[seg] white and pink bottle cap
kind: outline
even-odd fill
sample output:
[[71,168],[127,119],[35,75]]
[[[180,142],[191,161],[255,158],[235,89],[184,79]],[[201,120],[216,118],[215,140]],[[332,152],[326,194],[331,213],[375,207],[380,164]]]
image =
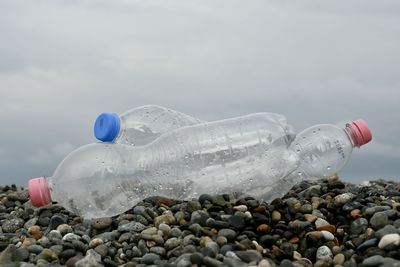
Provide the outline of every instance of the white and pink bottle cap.
[[354,120],[351,124],[353,130],[352,138],[356,145],[359,146],[366,144],[372,140],[372,133],[369,127],[368,126],[367,122],[362,119],[356,119],[358,120]]
[[51,197],[47,179],[43,177],[38,177],[40,178],[34,178],[28,181],[28,188],[29,194],[32,204],[36,207],[40,207],[48,204],[51,203]]

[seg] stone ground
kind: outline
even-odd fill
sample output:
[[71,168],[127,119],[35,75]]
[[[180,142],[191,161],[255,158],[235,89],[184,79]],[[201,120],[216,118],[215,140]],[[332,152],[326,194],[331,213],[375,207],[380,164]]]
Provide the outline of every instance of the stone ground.
[[340,181],[336,176],[326,180],[299,183],[283,197],[269,204],[250,197],[237,199],[230,195],[204,195],[190,201],[175,200],[162,197],[156,197],[145,199],[128,211],[116,217],[86,221],[55,204],[39,209],[32,207],[26,189],[13,186],[0,186],[0,266],[140,266],[257,266],[261,267],[276,266],[290,267],[295,266],[345,267],[360,266],[400,266],[400,182],[379,180],[356,185]]

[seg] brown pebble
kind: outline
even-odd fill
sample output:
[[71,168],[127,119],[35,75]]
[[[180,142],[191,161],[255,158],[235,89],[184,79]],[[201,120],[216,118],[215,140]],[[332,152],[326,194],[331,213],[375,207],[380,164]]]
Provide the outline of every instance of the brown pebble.
[[319,197],[312,197],[311,200],[311,202],[313,209],[318,209],[319,206],[324,200]]
[[200,239],[200,242],[199,243],[201,247],[205,247],[207,243],[212,242],[212,239],[210,237],[206,236],[202,236]]
[[257,251],[261,253],[262,253],[264,249],[263,246],[262,246],[255,241],[253,241],[254,244]]
[[300,209],[301,209],[302,205],[300,202],[298,202],[294,204],[294,208],[297,213]]
[[22,243],[21,246],[22,248],[26,248],[32,245],[36,244],[36,239],[32,238],[25,238]]
[[274,210],[271,215],[271,217],[272,221],[273,221],[277,222],[281,220],[281,213],[275,210]]
[[153,203],[158,206],[164,205],[165,206],[170,207],[174,205],[175,203],[176,202],[171,199],[165,197],[159,196],[158,196],[153,199]]
[[327,178],[328,183],[333,183],[338,181],[339,179],[338,175],[336,174],[334,174],[330,176]]
[[260,224],[257,228],[257,232],[262,233],[269,233],[271,231],[271,227],[269,225],[265,224]]
[[40,226],[36,225],[34,225],[28,228],[28,233],[29,233],[34,236],[36,240],[40,239],[42,236],[42,232]]
[[327,195],[325,199],[325,202],[328,203],[332,203],[333,201],[333,199],[331,195]]
[[264,206],[260,206],[262,205],[259,206],[255,208],[254,208],[253,212],[257,212],[261,213],[266,211],[266,207]]
[[293,259],[295,260],[299,260],[303,257],[302,256],[299,252],[295,251],[293,253]]
[[330,225],[324,225],[320,227],[317,228],[318,231],[322,231],[324,230],[329,232],[333,234],[337,233],[336,232],[336,227],[334,225],[328,224]]
[[305,214],[304,216],[307,221],[312,223],[316,221],[318,217],[314,215],[310,214]]
[[152,240],[147,240],[146,242],[146,246],[149,248],[154,247],[156,244],[156,242]]
[[360,210],[359,209],[355,209],[353,210],[352,210],[350,214],[352,218],[357,219],[357,218],[361,218],[362,216],[362,214]]
[[295,236],[291,238],[288,242],[292,244],[300,243],[298,242],[300,241],[299,237]]
[[316,237],[317,239],[321,239],[323,238],[323,234],[319,231],[310,231],[312,232],[308,232],[306,235],[306,236],[310,235]]

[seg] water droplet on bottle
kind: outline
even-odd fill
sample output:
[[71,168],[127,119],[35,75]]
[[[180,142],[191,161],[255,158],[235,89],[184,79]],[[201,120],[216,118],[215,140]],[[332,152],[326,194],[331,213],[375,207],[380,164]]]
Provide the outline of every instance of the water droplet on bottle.
[[326,169],[329,170],[332,168],[329,166],[328,165]]
[[316,134],[316,132],[317,131],[313,130],[313,134]]
[[300,172],[296,173],[300,176],[302,175],[302,172]]
[[297,149],[296,152],[299,153],[302,151],[299,149]]
[[303,136],[302,139],[306,139],[306,136]]

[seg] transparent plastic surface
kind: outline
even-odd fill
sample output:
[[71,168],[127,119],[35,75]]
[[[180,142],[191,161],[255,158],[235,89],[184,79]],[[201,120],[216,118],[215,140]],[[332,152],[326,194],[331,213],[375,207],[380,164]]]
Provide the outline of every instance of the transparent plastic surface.
[[89,218],[112,216],[124,212],[144,198],[157,195],[180,199],[194,198],[204,193],[213,194],[235,192],[266,198],[265,194],[283,178],[296,169],[299,161],[297,153],[287,149],[295,136],[294,130],[281,115],[270,113],[259,113],[237,118],[185,127],[168,132],[149,144],[141,147],[134,147],[120,144],[98,143],[87,145],[71,153],[58,167],[49,181],[52,199],[58,202],[71,211]]
[[206,122],[201,120],[171,109],[155,105],[148,105],[135,108],[124,113],[119,116],[121,121],[121,129],[118,136],[114,142],[117,143],[138,146],[149,144],[161,135],[165,133],[182,127],[199,124]]
[[326,178],[340,171],[346,164],[349,160],[353,150],[354,144],[349,134],[350,128],[340,128],[334,125],[322,124],[310,127],[299,133],[289,148],[297,154],[299,158],[299,165],[297,169],[287,176],[281,179],[280,183],[273,187],[269,195],[269,200],[275,199],[284,195],[296,184],[303,180],[317,178]]

